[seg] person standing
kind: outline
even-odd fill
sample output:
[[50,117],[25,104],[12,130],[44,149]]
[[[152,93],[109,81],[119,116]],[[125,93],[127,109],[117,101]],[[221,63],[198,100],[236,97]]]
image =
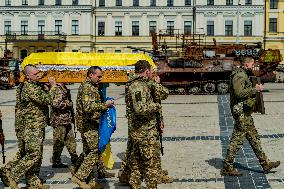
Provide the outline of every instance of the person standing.
[[252,86],[252,84],[248,76],[252,74],[252,70],[254,63],[254,59],[250,57],[245,57],[242,62],[242,68],[237,69],[233,71],[230,77],[231,84],[230,85],[230,106],[233,117],[235,121],[234,128],[229,146],[227,152],[226,158],[224,160],[224,164],[222,172],[223,175],[235,176],[239,176],[243,175],[237,170],[233,166],[234,159],[237,153],[242,146],[245,138],[249,141],[249,143],[258,159],[263,169],[264,173],[268,173],[272,168],[276,168],[280,165],[280,161],[273,162],[269,161],[261,146],[260,137],[255,127],[253,119],[252,114],[254,110],[256,99],[256,92],[259,92],[263,90],[263,84],[256,84],[256,86]]
[[126,106],[128,122],[129,132],[128,137],[132,144],[131,155],[131,173],[129,183],[131,188],[136,189],[141,188],[141,178],[145,178],[147,188],[152,189],[157,188],[157,177],[158,171],[156,164],[156,160],[158,159],[157,154],[159,154],[157,147],[159,145],[157,139],[157,119],[156,114],[161,110],[161,104],[153,102],[153,99],[150,93],[150,90],[147,83],[153,76],[151,65],[145,60],[139,60],[135,65],[135,74],[130,79],[126,85]]
[[50,116],[50,122],[53,129],[53,154],[52,161],[53,163],[52,168],[68,168],[68,165],[63,164],[60,157],[62,153],[64,146],[66,146],[69,153],[71,157],[72,164],[75,164],[78,158],[76,150],[76,142],[74,133],[72,129],[72,123],[75,127],[75,118],[72,112],[74,111],[70,91],[63,83],[58,83],[56,89],[54,93],[54,97],[52,100]]
[[76,104],[76,124],[77,128],[81,134],[85,150],[85,154],[83,156],[81,153],[80,157],[84,157],[82,164],[80,164],[78,169],[72,178],[72,182],[76,183],[82,188],[101,187],[97,182],[91,182],[87,183],[89,175],[91,174],[93,170],[95,165],[97,165],[99,159],[98,144],[99,136],[98,132],[101,114],[109,108],[113,106],[114,102],[113,100],[108,100],[104,103],[102,103],[99,91],[99,84],[102,78],[102,69],[97,66],[93,66],[88,69],[87,76],[86,80],[80,85],[77,97]]

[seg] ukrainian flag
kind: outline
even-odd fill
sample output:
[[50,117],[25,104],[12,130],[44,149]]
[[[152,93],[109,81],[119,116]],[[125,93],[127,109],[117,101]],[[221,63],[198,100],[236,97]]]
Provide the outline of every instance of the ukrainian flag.
[[[115,107],[111,107],[113,108],[110,108],[101,116],[101,120],[99,130],[99,151],[101,155],[105,165],[107,168],[112,169],[114,162],[113,156],[111,151],[110,140],[112,134],[116,129],[116,111]],[[106,98],[106,100],[110,100],[112,98]]]

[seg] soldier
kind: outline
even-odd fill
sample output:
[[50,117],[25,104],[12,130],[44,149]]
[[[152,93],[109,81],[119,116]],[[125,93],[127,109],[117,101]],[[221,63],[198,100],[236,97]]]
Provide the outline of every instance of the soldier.
[[131,188],[135,189],[137,188],[141,188],[141,177],[145,179],[147,188],[152,189],[157,187],[157,177],[158,171],[155,160],[158,160],[157,154],[159,153],[157,147],[159,145],[157,139],[157,118],[156,113],[160,111],[161,107],[161,104],[152,102],[154,101],[150,93],[151,92],[147,84],[149,80],[153,77],[152,69],[149,63],[144,60],[139,60],[135,65],[135,73],[132,78],[130,78],[126,86],[126,105],[129,131],[129,135],[128,137],[132,144],[131,155],[130,154],[131,160],[131,174],[129,182]]
[[50,116],[50,122],[53,129],[53,154],[52,161],[53,163],[52,168],[68,168],[68,165],[63,164],[60,157],[65,145],[71,157],[72,164],[75,164],[78,158],[76,150],[76,145],[75,136],[71,125],[75,123],[74,118],[72,114],[73,110],[73,104],[71,98],[70,90],[66,88],[66,87],[63,83],[59,83],[57,86],[54,97],[52,101]]
[[44,131],[46,125],[47,127],[48,116],[46,113],[48,105],[51,104],[51,100],[55,89],[56,83],[54,78],[49,78],[49,82],[51,86],[50,92],[46,92],[43,87],[38,81],[42,76],[38,70],[35,67],[27,65],[24,70],[26,77],[27,77],[22,87],[22,90],[20,94],[21,102],[22,109],[20,115],[25,115],[20,117],[23,129],[21,130],[22,134],[22,139],[24,147],[24,154],[16,164],[6,174],[8,178],[9,186],[14,189],[18,189],[17,182],[24,176],[30,175],[30,178],[32,178],[32,184],[29,188],[50,188],[47,186],[43,186],[39,178],[38,177],[41,159],[42,159],[42,151],[43,147]]
[[[167,88],[163,87],[160,83],[160,79],[157,75],[154,79],[155,80],[150,80],[147,82],[147,86],[148,86],[151,92],[152,97],[155,103],[156,102],[161,102],[161,100],[165,100],[168,96],[169,92]],[[132,147],[132,143],[130,139],[127,142],[127,147],[125,157],[123,161],[122,162],[118,175],[119,181],[125,183],[129,183],[130,173],[131,168],[130,167],[130,156]],[[161,164],[160,147],[159,143],[157,143],[157,153],[158,151],[156,162],[157,168],[159,172],[158,175],[157,179],[157,183],[172,183],[173,179],[172,178],[168,176],[168,171],[166,170],[162,170]],[[164,124],[162,115],[162,111],[160,109],[160,119],[161,123],[158,123],[160,128],[159,131],[157,126],[157,134],[156,135],[158,140],[159,133],[158,132],[163,131],[164,127]],[[133,77],[132,73],[131,75],[130,73],[129,78]]]
[[86,80],[80,85],[77,97],[76,104],[76,125],[78,129],[81,134],[82,138],[85,142],[83,143],[85,150],[85,155],[80,154],[80,158],[83,157],[84,159],[82,163],[78,169],[76,173],[72,178],[72,182],[77,183],[81,188],[102,187],[94,181],[87,184],[89,175],[90,175],[98,161],[99,157],[98,146],[98,130],[100,121],[101,113],[114,105],[114,100],[109,100],[104,103],[101,102],[100,94],[98,89],[98,85],[102,78],[102,72],[101,67],[93,66],[88,69],[87,76]]
[[224,166],[222,171],[222,175],[237,176],[243,175],[239,171],[233,168],[233,162],[236,155],[238,151],[243,145],[244,138],[246,138],[249,142],[263,169],[264,173],[268,173],[272,168],[276,168],[280,165],[280,161],[273,162],[269,161],[266,156],[261,146],[260,139],[259,135],[256,129],[251,115],[254,110],[256,99],[256,92],[259,92],[263,90],[263,84],[258,84],[254,87],[249,79],[250,72],[251,74],[254,63],[254,59],[250,57],[245,57],[242,62],[242,68],[237,69],[231,74],[230,79],[231,82],[230,87],[230,106],[233,117],[235,121],[234,129],[232,135],[229,147],[228,148],[226,157],[224,160]]

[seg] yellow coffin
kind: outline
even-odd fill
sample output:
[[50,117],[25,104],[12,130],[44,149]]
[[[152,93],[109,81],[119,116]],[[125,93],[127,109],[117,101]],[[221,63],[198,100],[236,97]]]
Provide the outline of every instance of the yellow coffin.
[[[134,71],[134,64],[139,60],[147,60],[152,66],[155,70],[155,65],[152,59],[148,55],[144,54],[135,54],[113,53],[91,53],[69,52],[45,52],[41,53],[33,53],[25,58],[21,65],[21,69],[24,69],[25,66],[30,64],[35,66],[41,71],[47,75],[40,82],[47,82],[47,77],[55,77],[57,82],[64,82],[73,83],[82,82],[86,78],[86,74],[87,70],[90,66],[100,66],[103,70],[103,78],[102,82],[116,83],[127,82],[127,73]],[[20,81],[24,81],[24,75],[22,72]]]

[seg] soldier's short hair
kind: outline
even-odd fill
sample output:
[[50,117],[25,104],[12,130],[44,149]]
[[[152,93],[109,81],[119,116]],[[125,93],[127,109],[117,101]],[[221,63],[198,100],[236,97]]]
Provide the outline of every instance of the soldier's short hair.
[[135,65],[135,73],[142,73],[146,71],[147,69],[151,69],[151,66],[149,62],[145,60],[140,60],[136,62]]
[[24,69],[24,74],[27,75],[29,74],[31,70],[36,69],[36,67],[34,65],[30,64],[29,64],[25,66]]
[[241,58],[241,64],[244,65],[246,63],[248,63],[255,60],[254,59],[253,57],[246,56],[248,57],[245,57]]
[[98,70],[102,71],[102,69],[98,66],[91,66],[88,70],[87,72],[87,76],[90,76],[91,72],[93,74],[96,74],[96,70]]

